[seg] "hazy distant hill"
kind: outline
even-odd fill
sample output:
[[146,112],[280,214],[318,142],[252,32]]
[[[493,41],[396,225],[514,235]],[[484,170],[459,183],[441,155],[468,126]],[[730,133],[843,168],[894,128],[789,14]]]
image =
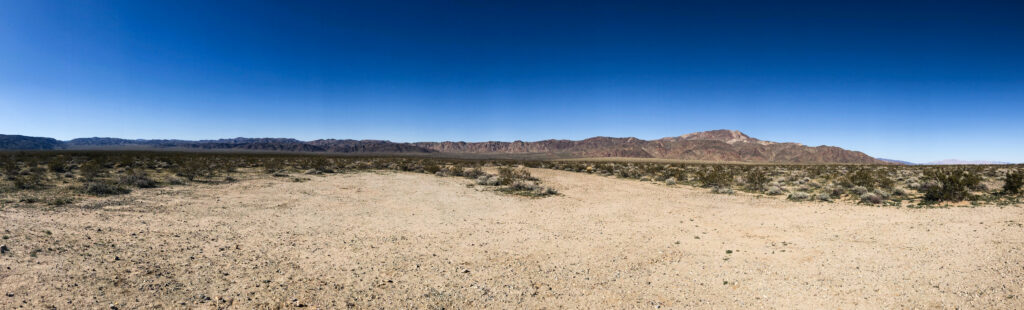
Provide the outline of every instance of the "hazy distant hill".
[[45,150],[61,148],[64,143],[60,141],[52,138],[37,137],[33,137],[17,135],[4,135],[0,134],[0,150]]
[[896,164],[909,165],[916,165],[918,164],[906,161],[892,159],[882,158],[876,158],[876,159],[887,162]]
[[1008,162],[990,161],[973,161],[953,159],[947,159],[943,160],[925,163],[925,165],[992,165],[1013,164]]
[[700,161],[765,162],[790,163],[888,163],[862,153],[831,146],[808,147],[801,144],[764,141],[752,138],[738,131],[726,130],[714,130],[652,140],[632,138],[595,137],[582,140],[547,140],[532,142],[515,141],[511,142],[432,142],[400,143],[378,140],[340,140],[330,139],[307,141],[283,138],[242,138],[192,141],[180,140],[132,140],[113,138],[81,138],[63,142],[54,139],[17,136],[0,136],[0,149],[38,150],[43,149],[186,149],[353,153],[422,153],[467,154],[498,157],[512,155],[531,155],[535,157],[579,158],[600,157],[654,158]]

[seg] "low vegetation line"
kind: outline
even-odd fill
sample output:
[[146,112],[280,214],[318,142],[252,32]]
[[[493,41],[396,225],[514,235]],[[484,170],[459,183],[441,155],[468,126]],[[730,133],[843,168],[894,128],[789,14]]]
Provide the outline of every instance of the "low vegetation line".
[[[589,161],[453,159],[389,156],[358,157],[299,154],[205,153],[135,151],[24,151],[0,153],[0,205],[68,205],[83,197],[127,194],[135,189],[195,183],[230,183],[247,173],[263,173],[299,181],[310,180],[293,174],[310,175],[372,170],[395,170],[472,179],[476,185],[487,187],[499,192],[532,197],[544,197],[558,194],[523,168],[544,168],[661,183],[668,186],[685,185],[708,188],[714,193],[731,194],[739,191],[770,196],[777,196],[796,201],[846,201],[868,205],[922,207],[991,204],[1003,205],[1020,203],[1024,184],[1024,170],[1020,165],[957,166],[837,165],[791,165]],[[484,166],[497,167],[497,175],[484,172]]]

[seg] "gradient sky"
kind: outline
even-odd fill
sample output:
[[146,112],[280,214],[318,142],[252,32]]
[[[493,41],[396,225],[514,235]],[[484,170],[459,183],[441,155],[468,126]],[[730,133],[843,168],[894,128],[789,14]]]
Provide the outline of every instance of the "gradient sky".
[[97,137],[198,139],[252,137],[388,139],[394,141],[580,139],[595,136],[657,138],[719,128],[736,129],[760,139],[845,147],[879,157],[921,162],[950,158],[1024,162],[1024,2],[950,2],[774,1],[624,2],[482,1],[86,1],[0,0],[0,133],[62,138]]

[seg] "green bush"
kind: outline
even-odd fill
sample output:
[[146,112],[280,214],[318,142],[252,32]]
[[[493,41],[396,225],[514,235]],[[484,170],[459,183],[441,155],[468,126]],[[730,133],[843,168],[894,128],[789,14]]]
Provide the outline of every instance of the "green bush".
[[727,187],[732,185],[734,179],[732,172],[721,166],[717,165],[703,171],[697,175],[697,180],[705,187]]
[[1019,170],[1008,173],[1005,178],[1005,182],[1003,187],[1003,191],[1008,194],[1016,194],[1020,193],[1024,184],[1024,172]]
[[537,180],[525,169],[516,169],[505,167],[501,167],[499,170],[498,180],[501,185],[510,185],[517,181],[533,181]]
[[961,168],[936,168],[925,172],[926,179],[936,182],[936,186],[928,186],[925,190],[924,200],[932,202],[943,201],[961,201],[969,198],[969,189],[975,187],[980,183],[981,179],[975,172]]
[[761,169],[757,168],[753,168],[748,171],[744,179],[748,189],[760,192],[764,190],[766,186],[770,179],[765,172]]

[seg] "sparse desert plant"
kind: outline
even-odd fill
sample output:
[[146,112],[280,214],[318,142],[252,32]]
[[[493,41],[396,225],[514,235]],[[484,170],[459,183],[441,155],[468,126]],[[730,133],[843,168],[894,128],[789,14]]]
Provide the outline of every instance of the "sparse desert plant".
[[34,190],[42,188],[44,185],[44,180],[42,176],[36,173],[31,173],[23,175],[17,175],[13,177],[12,182],[16,189],[25,190]]
[[47,164],[48,169],[55,174],[59,174],[63,173],[67,171],[67,165],[66,160],[58,156],[55,156],[48,161]]
[[475,167],[471,169],[464,172],[463,175],[466,178],[472,179],[476,179],[480,177],[481,176],[486,174],[484,171],[477,167]]
[[441,167],[436,164],[433,163],[426,165],[422,168],[425,173],[431,174],[435,174],[441,170]]
[[485,174],[480,176],[477,179],[477,184],[481,185],[494,186],[500,185],[500,181],[499,177],[494,175]]
[[860,202],[870,204],[880,204],[883,200],[883,198],[879,195],[875,193],[866,193],[861,195],[860,196]]
[[499,168],[499,174],[498,176],[500,185],[510,185],[517,181],[535,181],[536,179],[527,170],[522,168],[516,169],[505,167]]
[[98,182],[91,182],[86,184],[84,190],[85,193],[98,196],[103,196],[114,195],[127,194],[131,192],[129,189],[125,188],[118,184],[105,182],[96,181]]
[[544,187],[532,181],[520,180],[516,180],[511,184],[499,190],[506,192],[521,195],[535,197],[547,196],[557,194],[557,191],[548,187]]
[[448,166],[443,169],[443,174],[449,176],[461,176],[465,173],[465,169],[461,166],[457,165],[451,165],[453,166]]
[[91,160],[82,165],[79,169],[80,169],[80,174],[85,181],[90,181],[96,178],[101,174],[104,169],[97,161]]
[[188,183],[189,182],[185,179],[180,177],[174,176],[172,176],[167,179],[167,183],[171,185],[183,185]]
[[925,172],[926,177],[931,180],[936,182],[938,186],[931,186],[926,189],[924,199],[929,202],[946,201],[961,201],[969,197],[969,189],[977,186],[980,181],[980,177],[972,171],[961,168],[953,168],[949,169],[941,168],[937,168]]
[[748,189],[759,192],[764,190],[770,180],[766,173],[760,168],[753,168],[748,171],[744,178],[744,180]]
[[707,169],[698,174],[698,181],[705,187],[726,187],[731,185],[734,180],[732,173],[722,166],[717,165],[709,169]]
[[721,194],[733,194],[734,192],[734,190],[732,188],[728,187],[716,187],[712,190],[714,193]]
[[769,186],[766,191],[766,194],[771,195],[782,195],[784,192],[780,187],[776,186]]
[[1024,186],[1024,172],[1017,170],[1016,171],[1010,172],[1006,174],[1003,187],[1003,192],[1009,194],[1019,194]]
[[54,195],[54,196],[50,198],[47,202],[49,204],[55,206],[61,206],[68,205],[74,202],[74,198],[70,196],[66,195]]
[[119,183],[126,186],[132,186],[140,188],[151,188],[156,187],[157,184],[156,181],[152,180],[145,171],[140,170],[136,170],[129,174],[120,177]]
[[18,167],[16,158],[12,156],[4,156],[0,162],[0,173],[3,173],[4,176],[9,179],[18,173],[19,168]]
[[787,199],[797,201],[802,201],[807,200],[811,198],[810,194],[801,191],[797,191],[790,194],[787,198]]
[[841,198],[843,193],[843,189],[838,187],[830,187],[826,189],[825,188],[825,192],[830,198],[834,199],[838,199]]

